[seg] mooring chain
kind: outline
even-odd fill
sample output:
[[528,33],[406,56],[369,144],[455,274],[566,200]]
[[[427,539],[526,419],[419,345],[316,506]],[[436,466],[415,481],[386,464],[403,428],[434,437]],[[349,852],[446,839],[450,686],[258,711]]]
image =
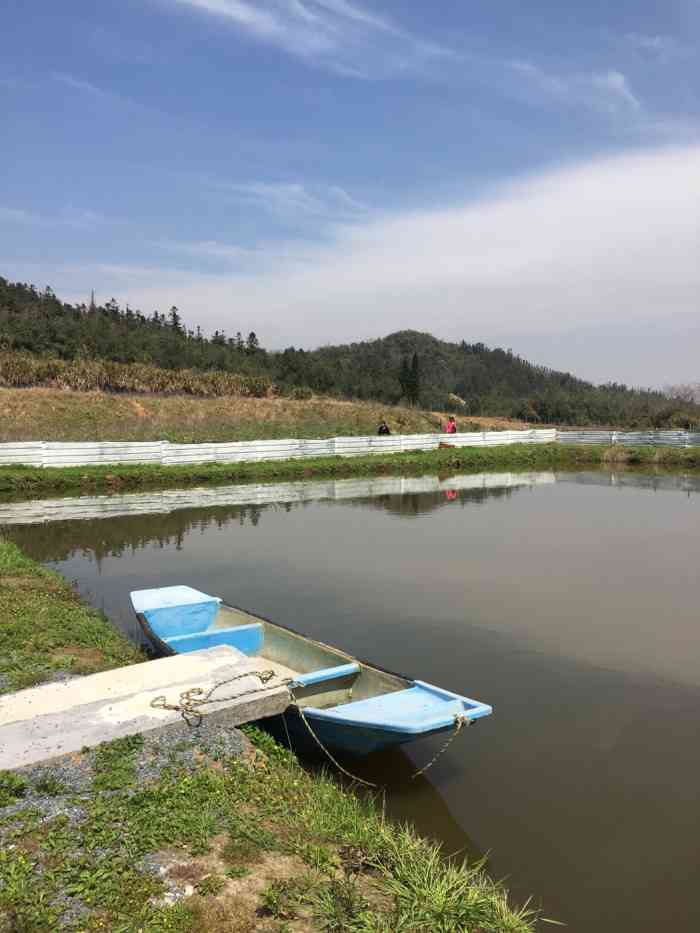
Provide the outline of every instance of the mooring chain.
[[[297,712],[302,722],[320,749],[338,770],[353,781],[378,790],[382,785],[363,779],[344,768],[331,753],[313,730],[295,696],[292,687],[294,683],[293,679],[286,678],[273,684],[268,683],[276,676],[274,670],[247,671],[216,683],[207,690],[200,687],[189,688],[180,694],[180,703],[169,704],[163,694],[151,700],[151,707],[179,712],[190,727],[200,726],[203,718],[202,707],[210,703],[215,703],[286,687],[289,695],[291,705]],[[455,714],[453,732],[429,762],[410,776],[410,781],[425,773],[442,757],[465,725],[469,725],[470,721],[462,714]],[[248,689],[240,693],[214,697],[213,695],[223,686],[247,677],[257,677],[261,683],[260,687]],[[287,735],[291,749],[291,741],[287,730]]]

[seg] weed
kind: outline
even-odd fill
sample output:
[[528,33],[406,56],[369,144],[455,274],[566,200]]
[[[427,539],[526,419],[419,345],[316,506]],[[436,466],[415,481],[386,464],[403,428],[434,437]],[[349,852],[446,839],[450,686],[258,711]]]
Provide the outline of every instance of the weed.
[[308,877],[294,879],[274,881],[263,890],[260,895],[261,907],[259,911],[262,916],[268,915],[278,919],[287,920],[292,920],[298,917],[300,908],[305,904],[308,898],[308,893],[313,883]]
[[49,796],[59,796],[66,793],[67,789],[63,783],[54,775],[50,773],[46,773],[36,781],[34,786],[37,793]]
[[135,772],[135,760],[137,753],[143,748],[143,738],[140,734],[136,734],[102,744],[95,750],[93,765],[95,776],[93,782],[94,788],[100,790],[117,790],[130,784]]
[[317,924],[317,928],[325,933],[348,933],[352,928],[356,929],[358,924],[369,909],[369,904],[359,891],[355,880],[347,878],[333,879],[316,887],[309,898],[312,909],[312,915]]
[[0,771],[0,807],[4,807],[14,803],[16,799],[24,797],[28,786],[28,783],[26,779],[10,771]]
[[337,855],[326,846],[310,843],[305,843],[299,849],[298,854],[306,864],[321,874],[331,874],[335,872],[339,866],[340,861]]
[[195,886],[197,893],[202,896],[214,896],[220,893],[226,885],[226,879],[220,875],[210,874],[201,879]]

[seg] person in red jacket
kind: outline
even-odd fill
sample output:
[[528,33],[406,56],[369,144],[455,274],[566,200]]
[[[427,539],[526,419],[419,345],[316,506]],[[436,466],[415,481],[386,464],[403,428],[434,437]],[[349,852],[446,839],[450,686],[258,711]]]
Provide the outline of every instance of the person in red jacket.
[[449,434],[457,434],[457,427],[456,422],[454,416],[450,415],[448,419],[444,429],[444,433]]

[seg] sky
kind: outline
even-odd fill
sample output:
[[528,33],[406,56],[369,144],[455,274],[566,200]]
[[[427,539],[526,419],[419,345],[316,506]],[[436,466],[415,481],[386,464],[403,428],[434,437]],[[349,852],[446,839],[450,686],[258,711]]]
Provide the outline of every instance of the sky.
[[590,379],[653,386],[700,380],[700,0],[620,0],[615,4],[594,0],[472,0],[383,0],[64,0],[60,3],[9,0],[4,10],[0,77],[0,275],[51,288],[67,301],[116,299],[149,313],[176,305],[189,326],[257,334],[268,349],[364,340],[409,327],[449,339],[507,347],[528,359]]

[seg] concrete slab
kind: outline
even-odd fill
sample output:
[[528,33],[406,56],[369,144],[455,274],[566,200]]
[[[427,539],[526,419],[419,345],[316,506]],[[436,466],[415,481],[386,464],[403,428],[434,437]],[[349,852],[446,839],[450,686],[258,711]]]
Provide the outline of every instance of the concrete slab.
[[[151,707],[151,700],[163,694],[169,704],[177,704],[183,691],[196,687],[207,690],[219,682],[245,672],[274,668],[266,659],[249,658],[228,645],[211,648],[129,666],[60,683],[47,684],[0,697],[0,769],[20,768],[128,735],[183,723],[179,712]],[[280,683],[280,687],[260,693],[249,693],[261,685],[257,677],[246,677],[222,688],[220,694],[235,698],[214,702],[200,710],[210,721],[213,716],[232,726],[280,713],[288,706],[289,694],[280,681],[289,672],[280,668],[269,686]]]

